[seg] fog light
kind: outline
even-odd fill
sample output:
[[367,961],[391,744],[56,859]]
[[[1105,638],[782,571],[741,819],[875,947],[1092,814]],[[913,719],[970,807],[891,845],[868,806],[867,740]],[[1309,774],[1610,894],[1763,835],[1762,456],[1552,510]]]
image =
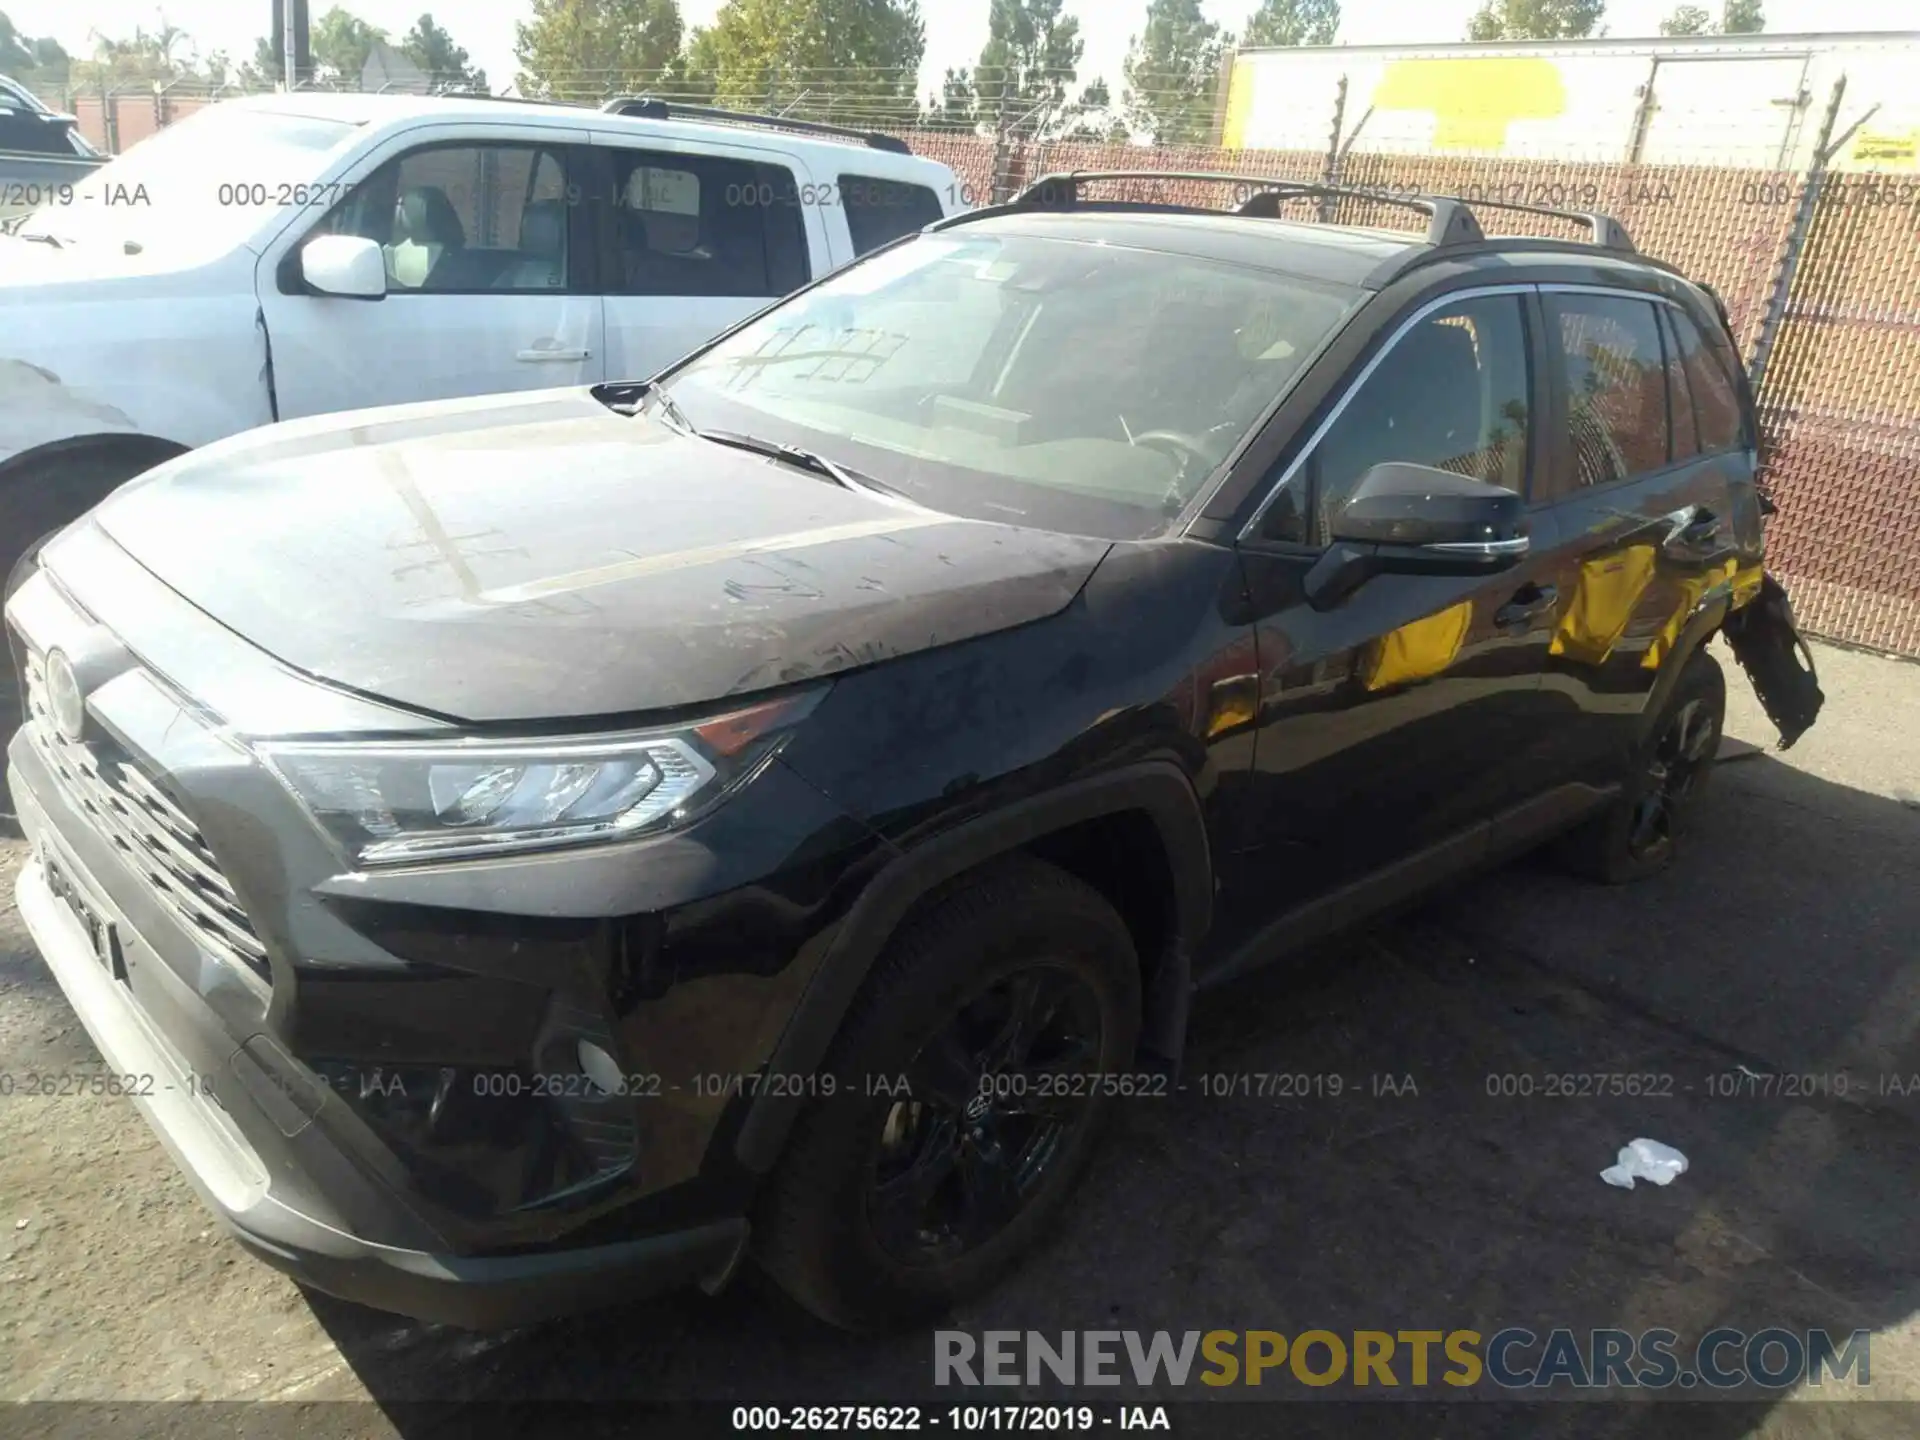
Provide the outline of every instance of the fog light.
[[56,648],[47,653],[44,669],[49,711],[59,733],[69,741],[77,743],[83,739],[85,727],[85,704],[83,691],[70,661],[60,649]]
[[625,1089],[625,1079],[620,1066],[607,1051],[589,1040],[581,1039],[577,1045],[577,1058],[581,1071],[605,1095],[619,1095]]

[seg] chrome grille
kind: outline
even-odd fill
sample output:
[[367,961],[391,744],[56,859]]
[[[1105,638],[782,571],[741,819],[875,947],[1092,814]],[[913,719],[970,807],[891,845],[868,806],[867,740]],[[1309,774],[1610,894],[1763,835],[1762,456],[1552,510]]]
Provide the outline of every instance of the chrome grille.
[[114,846],[162,907],[208,950],[262,978],[271,979],[266,953],[231,885],[194,823],[110,739],[84,743],[67,740],[54,723],[46,698],[43,657],[29,653],[26,666],[28,735],[69,799]]

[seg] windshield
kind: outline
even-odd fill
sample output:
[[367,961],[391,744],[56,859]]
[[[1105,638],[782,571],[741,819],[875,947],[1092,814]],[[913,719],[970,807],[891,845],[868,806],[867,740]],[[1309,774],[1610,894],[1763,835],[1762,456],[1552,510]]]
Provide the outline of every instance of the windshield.
[[340,198],[308,183],[324,172],[329,159],[358,129],[350,122],[290,115],[232,104],[215,104],[152,134],[72,186],[72,193],[26,217],[16,234],[49,235],[70,244],[137,244],[141,250],[181,258],[218,255],[253,234],[265,221],[291,207],[315,207],[319,214]]
[[672,396],[692,426],[751,434],[818,452],[948,513],[1121,539],[1157,534],[1177,514],[1361,297],[1358,291],[1207,259],[1075,240],[960,234],[924,236],[845,271],[740,331],[666,379]]

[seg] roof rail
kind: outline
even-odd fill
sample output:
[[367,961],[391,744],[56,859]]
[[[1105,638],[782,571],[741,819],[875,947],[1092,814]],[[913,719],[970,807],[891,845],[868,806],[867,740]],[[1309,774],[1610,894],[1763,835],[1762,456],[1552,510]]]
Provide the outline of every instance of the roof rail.
[[1013,201],[1014,206],[1038,208],[1070,208],[1079,203],[1079,187],[1089,182],[1119,180],[1174,180],[1229,184],[1252,189],[1233,213],[1260,218],[1278,218],[1280,201],[1301,197],[1365,199],[1415,210],[1430,217],[1426,241],[1435,246],[1471,243],[1485,238],[1466,203],[1453,197],[1404,196],[1383,194],[1357,188],[1312,184],[1281,178],[1223,172],[1196,171],[1121,170],[1061,172],[1043,176],[1022,190]]
[[1542,215],[1587,226],[1593,246],[1630,255],[1639,253],[1629,233],[1617,219],[1599,212],[1582,212],[1516,203],[1430,194],[1406,194],[1225,172],[1135,170],[1061,172],[1045,175],[1023,189],[1011,202],[1015,207],[1069,208],[1079,203],[1079,186],[1089,182],[1119,180],[1179,180],[1232,184],[1253,189],[1232,213],[1256,218],[1279,218],[1281,203],[1298,198],[1359,200],[1414,209],[1429,216],[1427,242],[1436,247],[1478,243],[1487,239],[1476,211],[1490,209]]
[[1637,247],[1623,225],[1611,216],[1597,212],[1581,212],[1519,203],[1476,199],[1470,203],[1476,210],[1483,208],[1534,214],[1556,218],[1587,226],[1591,236],[1591,243],[1601,248],[1638,255]]
[[645,95],[617,97],[600,106],[603,113],[657,120],[683,119],[778,129],[856,141],[874,149],[901,154],[912,154],[910,146],[897,136],[776,115],[732,111],[713,107],[688,105]]

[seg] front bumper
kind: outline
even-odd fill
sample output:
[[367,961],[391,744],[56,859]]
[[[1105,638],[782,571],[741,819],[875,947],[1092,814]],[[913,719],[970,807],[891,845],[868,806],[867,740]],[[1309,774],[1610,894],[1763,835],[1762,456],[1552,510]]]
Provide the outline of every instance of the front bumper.
[[745,1249],[747,1222],[731,1219],[615,1244],[506,1256],[463,1256],[365,1241],[282,1197],[284,1166],[270,1167],[235,1118],[246,1097],[223,1076],[201,1071],[152,1024],[126,985],[101,965],[93,939],[76,910],[49,885],[49,860],[94,913],[112,925],[132,967],[149,961],[144,941],[73,852],[51,829],[30,788],[18,790],[22,819],[35,853],[17,877],[17,908],[45,961],[98,1049],[202,1198],[250,1252],[307,1285],[343,1298],[419,1318],[477,1328],[497,1328],[629,1300],[696,1283],[712,1289],[725,1283]]
[[[881,842],[776,762],[742,795],[685,831],[641,843],[363,873],[346,870],[311,821],[239,736],[432,732],[446,723],[379,707],[292,673],[182,601],[84,522],[47,549],[46,566],[9,600],[6,619],[39,673],[55,647],[85,669],[83,735],[68,739],[41,714],[10,745],[9,789],[34,855],[19,883],[21,912],[89,1032],[205,1199],[258,1255],[323,1290],[412,1315],[490,1327],[689,1283],[720,1284],[739,1258],[759,1175],[740,1164],[731,1145],[751,1096],[729,1081],[763,1069],[847,896],[846,872],[869,862]],[[582,1090],[587,1042],[615,1058],[625,1083],[618,1094]]]

